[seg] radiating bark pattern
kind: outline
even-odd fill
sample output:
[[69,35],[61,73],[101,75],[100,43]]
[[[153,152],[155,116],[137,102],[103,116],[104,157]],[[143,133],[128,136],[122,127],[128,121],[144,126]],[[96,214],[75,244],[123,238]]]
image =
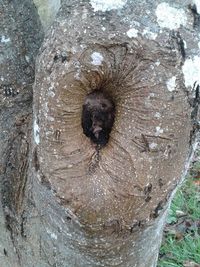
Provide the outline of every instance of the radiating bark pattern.
[[[60,19],[49,40],[45,41],[38,63],[39,64],[35,88],[35,110],[36,132],[38,126],[38,159],[41,173],[50,183],[57,196],[65,206],[69,208],[80,218],[81,222],[97,229],[109,228],[109,225],[116,221],[123,228],[131,229],[133,219],[139,221],[148,221],[157,216],[168,198],[171,191],[177,183],[189,152],[189,138],[192,127],[190,119],[191,111],[182,74],[181,65],[184,59],[180,51],[174,47],[179,44],[176,37],[169,37],[168,42],[161,44],[153,40],[148,40],[143,37],[131,38],[123,34],[128,30],[126,22],[120,25],[120,30],[112,29],[111,23],[105,22],[99,15],[90,15],[90,6],[74,7],[66,20]],[[103,90],[111,95],[116,105],[116,118],[108,145],[104,148],[97,152],[88,139],[83,135],[80,121],[83,101],[87,93],[97,89]],[[172,92],[168,87],[168,81],[175,77],[175,87]],[[80,14],[84,17],[79,31],[75,30]],[[117,23],[118,15],[114,11],[111,19]],[[103,23],[109,33],[102,28]]]

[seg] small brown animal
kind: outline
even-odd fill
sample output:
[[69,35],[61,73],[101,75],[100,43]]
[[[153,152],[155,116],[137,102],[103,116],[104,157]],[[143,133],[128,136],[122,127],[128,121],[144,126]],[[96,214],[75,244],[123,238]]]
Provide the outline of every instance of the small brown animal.
[[114,122],[115,114],[115,107],[113,102],[111,98],[106,94],[99,90],[96,90],[86,96],[83,106],[82,115],[82,126],[84,134],[88,137],[96,144],[98,144],[104,146],[108,142],[109,136],[110,133]]

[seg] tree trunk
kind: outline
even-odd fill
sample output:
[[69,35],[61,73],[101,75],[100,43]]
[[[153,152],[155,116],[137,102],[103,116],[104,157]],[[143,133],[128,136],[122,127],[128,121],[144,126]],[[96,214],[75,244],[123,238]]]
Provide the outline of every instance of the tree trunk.
[[0,12],[1,16],[0,25],[0,67],[1,71],[0,82],[0,126],[1,130],[0,137],[0,181],[1,185],[0,224],[0,264],[2,267],[21,266],[19,256],[20,246],[18,246],[18,241],[21,237],[23,213],[22,203],[23,203],[27,179],[28,157],[31,136],[32,98],[32,86],[34,79],[35,58],[43,38],[40,21],[36,9],[31,0],[13,0],[15,1],[0,0]]
[[[184,178],[197,143],[199,124],[199,68],[200,58],[198,54],[200,20],[198,6],[192,5],[186,0],[180,6],[178,0],[161,3],[157,1],[113,1],[64,1],[53,25],[48,31],[37,58],[35,80],[33,91],[33,123],[31,114],[32,100],[31,86],[33,82],[35,57],[42,40],[42,33],[34,5],[28,0],[22,4],[16,0],[11,4],[7,1],[2,2],[3,15],[1,44],[3,48],[1,63],[3,74],[1,80],[1,160],[1,234],[1,266],[44,267],[48,266],[71,267],[101,266],[142,267],[156,266],[157,258],[168,207],[178,185]],[[87,95],[94,91],[102,92],[111,97],[115,106],[115,119],[108,143],[104,146],[97,145],[84,135],[81,122],[83,104]]]

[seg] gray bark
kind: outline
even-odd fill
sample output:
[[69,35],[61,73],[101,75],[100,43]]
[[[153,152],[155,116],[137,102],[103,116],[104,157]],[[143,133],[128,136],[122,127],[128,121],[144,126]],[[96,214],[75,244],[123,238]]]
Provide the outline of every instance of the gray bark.
[[[199,124],[199,79],[198,64],[200,60],[198,53],[200,21],[199,10],[188,1],[182,1],[181,6],[178,1],[168,1],[164,5],[159,1],[118,1],[118,5],[97,5],[99,1],[63,1],[61,9],[53,25],[48,32],[38,55],[33,96],[33,123],[31,114],[32,100],[31,88],[34,78],[34,68],[35,58],[42,39],[41,27],[34,7],[30,0],[21,5],[18,1],[2,3],[3,13],[1,42],[2,46],[1,66],[3,75],[1,81],[1,166],[1,219],[0,229],[2,234],[0,242],[1,256],[0,260],[1,266],[30,266],[43,267],[47,266],[72,267],[100,266],[143,267],[156,266],[157,258],[168,208],[177,186],[184,178],[197,143]],[[104,90],[112,96],[116,106],[116,117],[109,142],[105,147],[97,151],[89,139],[83,134],[80,122],[83,102],[86,95],[95,89]]]
[[36,9],[32,2],[28,0],[22,1],[8,1],[4,0],[0,2],[0,12],[1,16],[0,25],[0,122],[0,182],[1,186],[0,223],[0,265],[3,267],[16,266],[20,266],[18,254],[20,247],[17,247],[16,243],[21,230],[21,218],[23,218],[22,205],[27,177],[28,155],[30,143],[32,108],[32,85],[34,80],[35,58],[43,37],[41,26]]

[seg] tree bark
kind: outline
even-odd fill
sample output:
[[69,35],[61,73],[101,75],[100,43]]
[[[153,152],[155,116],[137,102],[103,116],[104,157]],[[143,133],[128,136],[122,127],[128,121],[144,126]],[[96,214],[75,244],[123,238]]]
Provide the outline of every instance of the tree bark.
[[0,264],[2,267],[17,266],[21,266],[18,252],[20,248],[16,242],[21,235],[21,221],[23,217],[23,201],[27,178],[28,156],[30,144],[32,117],[32,85],[34,81],[35,65],[35,58],[43,38],[43,34],[41,30],[41,25],[38,17],[36,8],[30,0],[23,1],[19,0],[12,1],[0,0],[0,12],[1,16],[0,25],[0,67],[1,71],[0,82],[0,127],[1,131],[0,136],[0,176],[1,190],[0,194],[1,198],[0,211]]
[[[55,22],[48,32],[38,54],[33,95],[33,123],[31,114],[32,100],[31,86],[33,82],[35,57],[42,39],[42,32],[34,6],[28,0],[21,4],[17,1],[2,3],[4,18],[1,29],[7,31],[2,35],[4,54],[2,65],[3,73],[1,103],[1,185],[1,200],[2,204],[1,217],[1,266],[44,266],[75,267],[98,266],[145,267],[156,266],[157,258],[168,208],[178,185],[184,178],[197,143],[199,126],[199,59],[198,52],[200,21],[198,6],[192,5],[185,0],[180,7],[178,0],[165,3],[157,1],[118,1],[114,6],[111,2],[101,1],[64,1]],[[95,90],[108,93],[114,101],[116,110],[115,120],[107,146],[99,148],[84,135],[81,125],[82,105],[87,94]],[[22,10],[27,12],[20,16]]]

